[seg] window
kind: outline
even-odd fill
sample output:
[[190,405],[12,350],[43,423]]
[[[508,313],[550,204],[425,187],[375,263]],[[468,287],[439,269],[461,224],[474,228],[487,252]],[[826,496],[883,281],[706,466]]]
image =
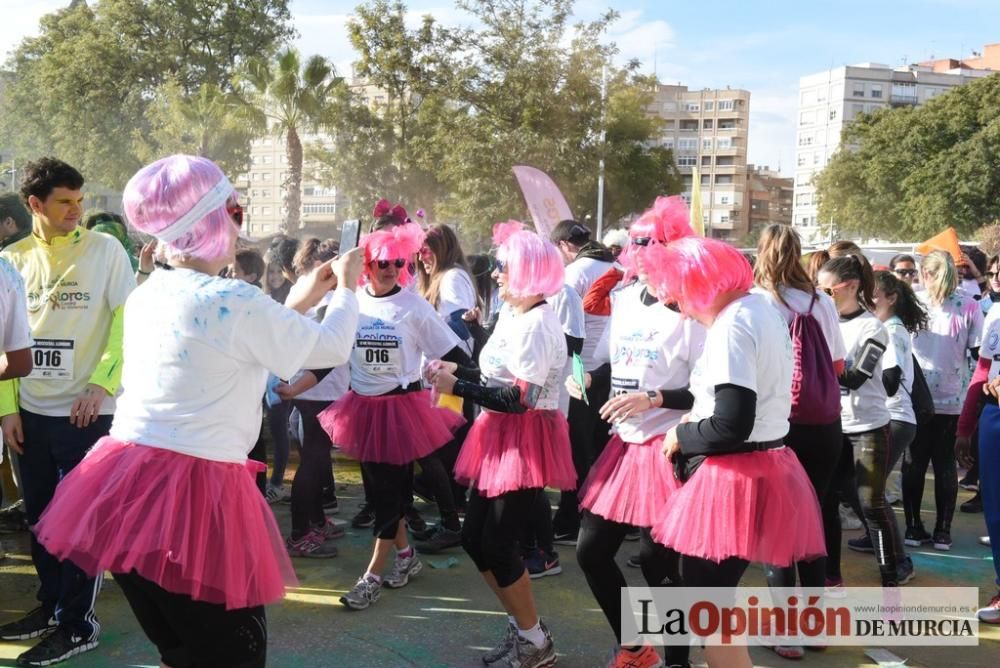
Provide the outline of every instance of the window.
[[852,118],[856,117],[864,112],[864,104],[858,103],[852,103],[851,108],[851,112]]
[[711,167],[712,163],[712,156],[708,155],[701,156],[701,167]]
[[800,135],[798,142],[798,146],[809,146],[813,145],[813,139],[814,139],[812,134],[807,133]]
[[865,97],[864,84],[862,83],[854,83],[852,87],[852,97]]
[[663,139],[662,144],[663,147],[668,149],[673,150],[674,146],[674,140],[671,136]]
[[797,158],[797,166],[800,167],[805,166],[807,159],[808,154],[804,153],[800,153]]
[[256,206],[252,206],[250,211],[251,215],[255,215],[258,213],[258,209]]
[[663,108],[665,112],[672,112],[676,111],[677,107],[676,102],[663,102]]
[[265,207],[261,207],[261,215],[265,216],[270,215],[271,215],[271,207],[267,206],[263,206]]
[[684,106],[684,110],[688,112],[696,112],[700,111],[700,103],[694,102],[687,102]]
[[718,137],[716,144],[717,149],[730,149],[735,147],[734,139],[731,137]]
[[832,121],[836,120],[837,116],[837,110],[833,108],[831,108],[828,113],[828,118],[831,122]]
[[265,172],[260,174],[261,180],[264,181],[271,181],[271,176],[273,175],[269,172]]
[[332,203],[324,203],[320,204],[303,204],[303,214],[309,215],[322,214],[336,214],[336,204]]
[[711,175],[701,175],[700,181],[702,187],[710,187],[711,183]]
[[730,222],[730,218],[728,213],[724,213],[720,215],[719,222],[724,224],[728,224]]
[[877,99],[882,98],[882,86],[879,84],[872,84],[870,88],[871,97]]
[[711,151],[712,147],[712,138],[702,138],[702,151]]
[[807,226],[809,222],[809,217],[807,216],[802,216],[800,220],[800,225],[805,226]]
[[[727,119],[720,119],[718,126],[718,130],[733,130],[737,128],[739,124],[738,119],[732,118]],[[811,114],[812,112],[806,112]]]
[[812,106],[816,104],[817,96],[815,91],[803,91],[800,97],[800,106]]
[[260,191],[261,192],[261,196],[267,198],[271,196],[271,192],[269,189],[265,189]]
[[733,175],[725,174],[719,174],[715,176],[715,182],[717,185],[722,184],[733,184]]
[[815,112],[811,111],[805,111],[800,113],[799,125],[809,125],[815,123]]
[[250,194],[251,198],[255,198],[259,196],[259,192],[261,191],[255,190],[251,190]]
[[262,163],[265,164],[271,164],[273,160],[273,156],[269,155],[266,155],[262,156]]
[[714,123],[712,119],[707,119],[703,120],[703,126],[702,126],[704,130],[709,130],[713,129],[713,127]]
[[718,104],[718,111],[730,111],[734,109],[734,100],[720,100]]
[[681,120],[679,127],[680,131],[685,132],[697,132],[700,123],[696,120]]
[[678,157],[677,162],[678,166],[685,167],[691,167],[696,166],[697,162],[697,157],[688,155],[682,155]]
[[680,138],[677,144],[678,150],[683,151],[693,151],[697,150],[698,142],[697,138]]
[[714,102],[712,101],[706,101],[703,106],[705,112],[713,111],[714,107]]
[[822,88],[817,91],[817,103],[824,103],[827,99],[827,91]]
[[813,156],[813,165],[820,165],[822,161],[821,154],[820,152],[816,152]]
[[675,128],[675,120],[671,119],[670,120],[666,120],[664,124],[664,130],[668,130],[673,131]]
[[735,157],[731,156],[720,156],[716,158],[716,166],[722,167],[726,167],[735,166]]

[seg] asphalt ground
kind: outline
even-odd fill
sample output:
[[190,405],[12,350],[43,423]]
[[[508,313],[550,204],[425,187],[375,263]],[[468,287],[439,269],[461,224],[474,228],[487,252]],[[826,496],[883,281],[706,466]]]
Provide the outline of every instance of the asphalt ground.
[[[337,601],[365,569],[371,551],[371,531],[348,529],[347,536],[338,541],[340,556],[327,560],[295,560],[300,586],[290,590],[284,602],[268,607],[269,640],[268,665],[276,668],[438,666],[481,667],[480,654],[495,643],[504,629],[505,616],[468,557],[459,548],[423,557],[426,567],[405,589],[383,591],[379,602],[366,611],[349,612]],[[534,581],[537,605],[554,638],[561,666],[586,668],[605,665],[615,640],[589,591],[571,547],[560,547],[563,573]],[[985,532],[982,515],[957,513],[953,530],[954,547],[949,553],[926,549],[910,550],[917,571],[913,586],[978,586],[982,605],[996,592],[990,550],[977,542]],[[76,668],[158,666],[158,656],[138,626],[116,584],[108,577],[96,607],[103,627],[99,648],[60,665]],[[0,553],[8,553],[0,562],[0,623],[13,620],[35,606],[36,581],[29,555],[27,534],[0,535]],[[908,666],[946,666],[950,668],[1000,665],[1000,628],[983,626],[979,647],[888,647]],[[357,464],[338,458],[336,466],[340,512],[332,518],[346,522],[357,511],[361,490]],[[808,652],[801,664],[818,667],[874,666],[862,647],[832,647],[820,652]],[[844,547],[842,565],[848,586],[879,586],[878,572],[872,555],[852,552]],[[13,666],[15,658],[35,641],[0,643],[0,666]],[[795,664],[756,646],[750,652],[756,666],[788,667]],[[637,545],[627,541],[617,557],[630,584],[642,585],[640,571],[623,565]],[[761,567],[752,564],[742,583],[746,585],[765,585]],[[933,524],[933,484],[929,476],[925,496],[926,524]],[[288,505],[272,506],[285,532],[290,522]],[[433,521],[435,508],[418,501],[418,507]],[[693,665],[705,665],[699,649],[692,652]],[[289,481],[296,465],[294,452],[287,476]],[[972,496],[970,492],[960,491],[960,504]],[[844,531],[844,541],[861,532]]]

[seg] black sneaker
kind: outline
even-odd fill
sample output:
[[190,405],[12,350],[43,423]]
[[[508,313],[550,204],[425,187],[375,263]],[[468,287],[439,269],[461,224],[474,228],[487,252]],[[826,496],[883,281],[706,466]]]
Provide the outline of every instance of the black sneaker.
[[335,496],[332,498],[324,498],[322,505],[324,511],[330,514],[335,514],[339,512],[339,504],[338,500]]
[[374,526],[375,520],[375,516],[374,509],[367,504],[362,504],[362,505],[356,515],[352,518],[351,522],[352,528],[369,528]]
[[17,658],[17,666],[49,666],[96,648],[99,644],[97,639],[87,639],[62,626],[60,626],[34,647],[23,653]]
[[57,622],[53,616],[45,612],[43,608],[39,606],[29,612],[20,619],[0,626],[0,640],[7,641],[24,640],[36,638],[48,632],[57,626]]
[[577,544],[578,534],[578,529],[571,531],[559,531],[555,532],[553,539],[554,544],[569,546],[574,546]]
[[932,542],[932,537],[922,526],[914,528],[908,528],[905,533],[904,542],[905,545],[913,547],[918,547]]
[[537,579],[542,577],[561,574],[562,570],[557,552],[546,553],[544,550],[538,549],[530,556],[525,561],[525,567],[529,574],[529,579]]
[[640,556],[637,554],[629,557],[626,563],[627,566],[633,568],[641,568]]
[[950,534],[950,532],[941,530],[935,530],[933,537],[933,545],[934,549],[942,551],[950,551],[952,546],[952,540]]
[[959,480],[958,484],[960,488],[969,491],[978,491],[979,487],[979,481],[966,475],[966,476]]
[[912,581],[915,576],[915,572],[912,560],[908,555],[902,562],[897,565],[897,585],[902,586]]
[[869,535],[867,533],[860,537],[848,540],[848,545],[849,549],[860,552],[870,553],[874,553],[875,551],[872,541]]
[[961,504],[960,507],[961,512],[966,513],[979,513],[983,512],[983,505],[980,493],[978,491],[973,498]]
[[404,515],[406,523],[410,531],[416,535],[426,532],[428,527],[426,522],[414,506],[410,505],[405,511]]
[[416,541],[415,546],[420,553],[431,554],[461,545],[461,532],[450,530],[438,524],[433,530],[426,540]]

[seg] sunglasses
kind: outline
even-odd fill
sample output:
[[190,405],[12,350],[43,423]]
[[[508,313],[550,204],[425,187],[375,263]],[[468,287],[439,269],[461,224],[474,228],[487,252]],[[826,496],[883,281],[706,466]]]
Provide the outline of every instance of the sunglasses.
[[408,261],[402,258],[398,258],[394,260],[378,260],[373,262],[373,264],[376,264],[378,268],[383,270],[389,268],[391,264],[397,268],[401,269],[405,267]]
[[825,287],[821,288],[824,292],[830,296],[834,295],[835,291],[847,285],[847,281],[840,283],[831,287]]
[[237,227],[242,227],[244,216],[244,209],[239,203],[231,203],[226,206],[227,213],[228,213]]
[[917,269],[899,269],[894,271],[895,274],[906,277],[913,276],[917,274]]
[[990,279],[996,278],[996,277],[1000,276],[1000,272],[986,272],[986,277]]
[[637,246],[646,247],[653,243],[653,238],[646,236],[648,237],[635,237],[631,239],[632,243]]
[[506,273],[506,262],[500,260],[496,260],[494,264],[495,264],[495,270],[499,273]]

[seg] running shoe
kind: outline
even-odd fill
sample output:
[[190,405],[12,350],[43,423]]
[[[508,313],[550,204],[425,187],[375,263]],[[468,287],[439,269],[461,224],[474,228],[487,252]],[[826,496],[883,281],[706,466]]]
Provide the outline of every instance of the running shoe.
[[915,571],[911,557],[906,556],[901,563],[897,565],[897,585],[902,586],[913,580],[915,576]]
[[934,549],[941,551],[950,551],[952,546],[952,540],[950,534],[950,532],[942,530],[935,530],[932,541]]
[[921,526],[906,529],[904,540],[904,544],[913,547],[920,547],[933,541],[932,536]]
[[624,648],[619,648],[612,659],[605,668],[662,668],[664,664],[663,660],[655,649],[648,645],[644,645],[636,651],[628,650]]
[[426,522],[413,505],[411,505],[405,510],[404,514],[406,523],[410,531],[416,535],[427,531],[428,527]]
[[977,616],[980,621],[987,624],[1000,624],[1000,590],[997,594],[993,597],[989,605],[977,611]]
[[374,526],[375,520],[375,516],[374,509],[366,503],[363,503],[356,515],[352,518],[351,523],[353,528],[369,528]]
[[286,546],[289,556],[295,558],[312,558],[316,559],[331,558],[338,556],[338,548],[333,544],[328,542],[318,530],[312,530],[297,540],[293,540],[290,536],[286,541]]
[[511,650],[504,657],[494,664],[503,668],[545,668],[556,663],[557,657],[551,636],[545,625],[541,623],[541,628],[544,634],[545,641],[542,647],[537,647],[531,642],[517,634]]
[[515,625],[508,622],[505,632],[498,643],[493,649],[482,655],[482,662],[487,665],[493,664],[505,657],[512,649],[517,639],[517,629]]
[[342,526],[327,519],[320,525],[313,525],[313,530],[317,532],[322,536],[324,540],[329,540],[341,538],[346,535],[346,531]]
[[983,502],[980,493],[978,492],[969,500],[960,505],[960,511],[964,513],[979,513],[983,512]]
[[842,530],[857,530],[863,528],[863,524],[861,521],[851,508],[842,504],[839,509],[841,525]]
[[0,626],[0,640],[7,641],[26,640],[38,637],[54,629],[58,624],[54,616],[46,613],[40,605],[27,613],[24,617]]
[[844,586],[844,582],[842,578],[836,579],[828,577],[825,579],[824,592],[828,598],[840,599],[848,597]]
[[576,546],[578,538],[579,528],[573,530],[559,531],[555,531],[553,539],[553,543],[558,545],[569,546]]
[[863,536],[848,540],[848,545],[849,549],[859,552],[870,553],[874,553],[875,551],[872,541],[869,534],[865,533]]
[[984,546],[991,547],[991,540],[989,536],[983,536],[979,538],[979,543]]
[[979,487],[978,481],[967,476],[966,476],[958,481],[959,487],[965,490],[970,491],[978,491]]
[[404,558],[396,557],[390,574],[383,579],[383,582],[386,587],[394,589],[403,587],[408,584],[410,577],[414,576],[421,572],[423,565],[419,559],[415,549],[409,558]]
[[562,570],[560,565],[558,553],[554,552],[546,553],[544,550],[538,549],[525,559],[525,566],[531,579],[537,579],[542,577],[561,574]]
[[266,502],[272,505],[281,502],[290,501],[290,492],[283,486],[277,486],[268,484],[265,491]]
[[91,650],[97,647],[99,643],[97,639],[87,639],[74,633],[66,627],[59,626],[39,643],[19,656],[16,661],[18,666],[49,666]]
[[381,583],[373,578],[367,578],[363,575],[351,590],[346,594],[340,598],[340,602],[349,609],[356,610],[362,610],[377,602],[380,596],[381,587]]
[[416,542],[416,547],[421,553],[430,554],[434,554],[444,550],[460,546],[462,541],[461,532],[447,529],[438,524],[427,539]]
[[336,514],[339,510],[339,502],[336,496],[334,485],[329,486],[324,488],[322,495],[322,506],[325,511],[330,514]]

